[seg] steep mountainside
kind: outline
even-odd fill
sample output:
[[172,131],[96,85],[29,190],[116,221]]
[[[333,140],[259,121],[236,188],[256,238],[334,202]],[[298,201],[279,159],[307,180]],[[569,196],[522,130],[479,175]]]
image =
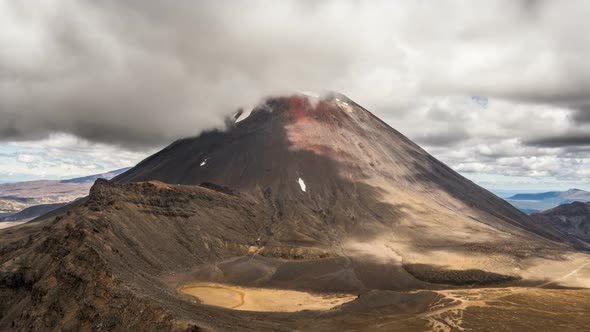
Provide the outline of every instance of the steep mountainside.
[[[180,140],[142,162],[131,170],[115,178],[119,182],[156,180],[173,184],[197,184],[209,182],[264,197],[276,205],[279,213],[299,214],[312,208],[320,212],[323,219],[337,221],[334,226],[361,227],[356,231],[380,233],[381,229],[372,231],[367,228],[396,225],[399,232],[409,232],[401,240],[419,241],[427,233],[453,229],[458,231],[463,227],[478,227],[481,235],[491,232],[488,226],[502,229],[507,227],[518,233],[520,229],[512,225],[534,226],[527,217],[502,200],[458,174],[431,156],[404,136],[344,96],[335,95],[328,99],[314,100],[304,96],[270,99],[226,132],[209,132],[198,137]],[[300,217],[303,223],[314,218]]]

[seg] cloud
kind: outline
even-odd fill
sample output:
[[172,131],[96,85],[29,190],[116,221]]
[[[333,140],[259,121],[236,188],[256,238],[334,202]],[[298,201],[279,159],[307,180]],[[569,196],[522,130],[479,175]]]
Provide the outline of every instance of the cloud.
[[385,2],[328,1],[319,3],[292,1],[204,1],[173,3],[158,1],[66,1],[47,1],[33,6],[10,2],[2,2],[0,22],[0,107],[3,120],[0,133],[6,139],[36,139],[57,131],[71,133],[90,140],[134,146],[159,145],[179,137],[196,134],[202,129],[223,124],[223,116],[243,105],[255,103],[265,95],[297,90],[339,90],[368,107],[395,114],[421,96],[444,94],[472,94],[550,102],[590,97],[590,70],[586,64],[590,43],[583,35],[590,4],[582,1],[559,3],[548,1],[499,1],[475,4],[469,1],[425,2]]
[[[126,151],[115,146],[91,142],[68,134],[51,134],[47,139],[32,141],[23,141],[0,144],[0,182],[45,179],[61,179],[99,173],[134,165],[145,157],[144,153]],[[153,150],[146,153],[154,152]]]
[[415,141],[422,144],[429,146],[442,146],[449,147],[468,138],[469,136],[467,132],[462,128],[449,128],[449,130],[440,132],[433,133],[429,133],[425,135],[415,137]]
[[573,119],[577,122],[584,123],[590,123],[590,100],[578,103],[571,106],[575,111],[573,115]]
[[590,134],[569,134],[567,135],[550,137],[546,137],[538,139],[531,140],[526,142],[527,144],[537,146],[557,147],[578,146],[590,146]]
[[37,156],[29,155],[31,154],[26,154],[22,153],[24,154],[18,154],[17,159],[20,162],[28,164],[31,164],[36,162],[40,160],[39,159]]

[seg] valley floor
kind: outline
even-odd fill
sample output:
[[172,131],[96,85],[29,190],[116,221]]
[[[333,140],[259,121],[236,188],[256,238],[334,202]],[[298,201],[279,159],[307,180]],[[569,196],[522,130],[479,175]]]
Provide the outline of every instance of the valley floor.
[[18,225],[25,223],[27,220],[23,221],[10,221],[0,222],[0,229],[3,229]]
[[[179,291],[201,299],[205,303],[240,310],[273,311],[297,311],[297,304],[304,302],[304,307],[298,310],[313,309],[317,311],[305,311],[276,326],[278,330],[284,329],[306,331],[426,331],[445,332],[468,331],[590,331],[590,289],[554,289],[526,287],[473,288],[432,291],[428,290],[409,292],[370,291],[353,300],[356,296],[338,296],[329,298],[310,295],[309,293],[255,288],[246,288],[217,284],[199,284]],[[269,313],[269,320],[273,320],[275,314]],[[271,305],[263,305],[266,300]],[[350,301],[339,306],[342,302]]]
[[535,286],[507,287],[462,288],[401,292],[373,290],[357,296],[353,294],[321,295],[306,292],[248,287],[214,283],[195,283],[178,288],[178,292],[196,297],[201,303],[241,311],[248,316],[248,311],[266,311],[270,322],[287,312],[302,312],[278,324],[277,329],[291,329],[305,331],[425,331],[444,332],[467,331],[590,331],[590,288],[567,288],[556,285],[562,281],[585,277],[590,270],[590,263],[586,262],[553,282],[544,282]]

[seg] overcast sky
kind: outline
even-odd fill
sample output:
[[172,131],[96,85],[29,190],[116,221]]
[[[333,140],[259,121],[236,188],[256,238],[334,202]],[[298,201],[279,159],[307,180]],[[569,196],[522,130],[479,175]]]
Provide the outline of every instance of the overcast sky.
[[487,188],[524,189],[566,189],[572,187],[590,189],[590,23],[590,1],[217,1],[76,1],[58,0],[34,1],[0,0],[0,182],[39,178],[61,178],[100,172],[133,164],[177,138],[195,135],[204,129],[222,125],[224,116],[240,107],[255,104],[265,96],[296,91],[339,91],[372,111],[453,168]]

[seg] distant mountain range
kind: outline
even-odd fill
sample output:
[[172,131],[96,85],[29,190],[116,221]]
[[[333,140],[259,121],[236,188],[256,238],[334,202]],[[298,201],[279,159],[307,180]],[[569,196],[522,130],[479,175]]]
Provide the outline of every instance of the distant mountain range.
[[36,217],[73,200],[88,195],[89,190],[96,179],[101,178],[110,179],[130,169],[128,168],[123,168],[114,171],[82,177],[64,180],[42,180],[0,184],[0,221],[5,221],[24,220]]
[[0,219],[0,221],[14,221],[29,220],[61,207],[66,205],[69,203],[54,203],[52,204],[45,204],[35,205],[24,209],[14,214],[9,215]]
[[570,189],[566,191],[555,191],[539,193],[523,193],[514,195],[507,198],[506,200],[521,211],[529,214],[554,208],[560,205],[576,202],[590,202],[590,192],[578,189]]
[[63,180],[59,181],[62,183],[93,183],[99,178],[110,179],[116,176],[125,172],[131,168],[129,167],[125,167],[127,168],[123,168],[104,173],[91,175],[89,176],[75,178],[71,179]]

